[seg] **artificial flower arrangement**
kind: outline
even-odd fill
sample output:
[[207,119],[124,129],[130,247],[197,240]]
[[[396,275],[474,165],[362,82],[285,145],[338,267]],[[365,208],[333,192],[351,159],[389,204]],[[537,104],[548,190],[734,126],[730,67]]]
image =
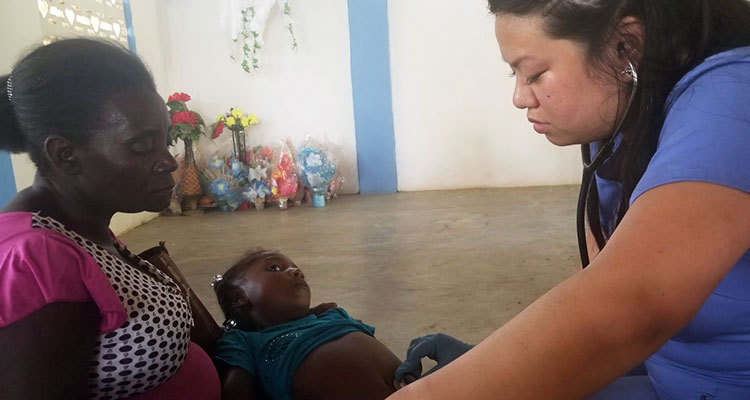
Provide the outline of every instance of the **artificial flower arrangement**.
[[169,97],[167,103],[169,111],[171,123],[171,139],[173,143],[178,139],[184,140],[197,141],[204,132],[205,123],[200,115],[196,111],[189,110],[186,103],[192,99],[187,93],[176,92]]
[[233,149],[233,155],[247,164],[247,158],[245,130],[250,127],[259,123],[259,119],[253,114],[244,114],[242,110],[237,108],[230,108],[229,112],[219,115],[212,127],[213,133],[212,138],[216,139],[223,133],[225,129],[229,129],[232,133]]
[[206,192],[209,193],[216,203],[221,211],[233,211],[241,205],[242,201],[240,193],[240,180],[231,172],[231,168],[227,164],[228,160],[218,156],[219,155],[213,155],[208,163],[207,168],[201,171],[202,179]]
[[189,210],[196,210],[198,205],[198,199],[202,193],[197,169],[195,163],[195,157],[193,151],[193,142],[198,141],[200,137],[204,132],[205,123],[200,115],[196,112],[189,109],[186,103],[192,99],[187,93],[176,92],[169,97],[166,104],[169,110],[171,126],[170,131],[170,141],[173,145],[177,139],[182,140],[185,145],[184,165],[180,187],[182,196]]
[[[207,166],[201,173],[205,192],[211,195],[221,211],[231,211],[253,207],[257,210],[262,210],[267,203],[278,203],[280,209],[287,209],[289,201],[293,199],[295,205],[299,206],[303,197],[317,207],[325,206],[325,199],[335,198],[345,179],[338,174],[338,164],[331,148],[334,144],[328,143],[323,144],[308,138],[297,152],[289,140],[282,141],[280,149],[276,152],[267,146],[255,146],[246,152],[246,163],[234,156],[212,156]],[[312,199],[308,197],[307,193],[313,194]]]
[[[264,43],[264,33],[267,21],[273,8],[277,6],[281,12],[284,30],[289,33],[291,40],[291,46],[293,50],[297,49],[297,42],[294,32],[289,0],[256,0],[251,4],[238,4],[239,16],[233,9],[228,15],[232,29],[231,35],[234,52],[241,51],[241,66],[245,72],[251,73],[251,68],[255,71],[259,70],[261,63],[260,51]],[[230,59],[235,60],[235,54],[231,54]]]
[[295,163],[294,151],[290,140],[282,142],[281,147],[273,161],[273,169],[271,175],[271,194],[279,199],[279,208],[285,211],[288,207],[287,202],[289,198],[293,198],[297,193],[298,189],[299,181]]
[[257,179],[267,181],[268,177],[268,168],[272,163],[274,154],[270,147],[266,146],[261,146],[259,145],[248,151],[246,157],[249,170],[249,176],[251,179]]
[[218,116],[216,122],[213,126],[213,139],[218,138],[223,132],[224,128],[228,129],[233,132],[242,131],[253,125],[259,124],[258,118],[253,114],[244,114],[242,110],[237,108],[230,108],[229,112],[222,114]]
[[262,168],[260,175],[256,175],[256,170],[252,169],[248,170],[246,165],[234,157],[223,158],[215,154],[210,160],[206,169],[202,171],[202,178],[207,191],[216,201],[221,211],[232,211],[238,208],[242,209],[254,205],[257,210],[263,209],[266,200],[270,198],[271,190],[268,185],[267,167]]
[[314,207],[325,207],[325,198],[328,193],[331,182],[333,182],[337,170],[338,162],[330,150],[324,145],[309,137],[308,137],[297,153],[297,168],[304,184],[312,190],[312,203]]

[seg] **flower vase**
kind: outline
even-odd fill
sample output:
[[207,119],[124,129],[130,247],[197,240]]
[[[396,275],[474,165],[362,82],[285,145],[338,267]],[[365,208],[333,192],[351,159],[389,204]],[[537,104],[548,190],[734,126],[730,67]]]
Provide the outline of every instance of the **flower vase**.
[[319,194],[315,193],[312,197],[312,203],[313,207],[319,208],[321,207],[325,207],[326,202],[325,197],[323,194]]
[[185,149],[184,166],[182,174],[182,186],[183,208],[191,213],[198,213],[198,200],[202,194],[198,173],[196,166],[192,140],[188,139],[184,139]]
[[240,160],[243,164],[247,164],[246,138],[244,130],[232,130],[233,154],[236,159]]

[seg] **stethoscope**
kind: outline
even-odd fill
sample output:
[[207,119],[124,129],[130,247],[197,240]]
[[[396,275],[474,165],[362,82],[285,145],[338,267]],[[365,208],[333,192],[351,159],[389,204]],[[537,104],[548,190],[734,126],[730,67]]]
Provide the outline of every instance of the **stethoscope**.
[[[615,144],[617,137],[634,100],[638,82],[638,75],[634,66],[630,60],[626,58],[628,62],[628,66],[621,74],[629,75],[632,79],[632,88],[625,112],[613,131],[611,136],[600,148],[592,160],[590,153],[590,144],[582,144],[581,148],[582,152],[583,168],[582,179],[577,206],[577,234],[579,250],[583,269],[589,264],[589,260],[585,225],[586,203],[591,186],[595,181],[593,178],[596,171],[610,155]],[[598,229],[591,229],[600,250],[604,246],[605,240],[601,231],[600,222],[596,221],[595,225]]]

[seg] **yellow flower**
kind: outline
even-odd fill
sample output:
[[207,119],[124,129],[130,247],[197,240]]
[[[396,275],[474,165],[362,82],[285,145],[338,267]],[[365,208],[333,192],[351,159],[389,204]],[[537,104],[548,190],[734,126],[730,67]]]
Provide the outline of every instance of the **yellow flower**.
[[243,128],[247,128],[249,124],[250,118],[246,117],[242,117],[241,120],[241,124]]
[[226,122],[227,126],[232,127],[236,124],[236,119],[233,117],[227,117],[225,120],[225,124]]
[[231,111],[231,115],[236,118],[241,118],[243,113],[242,110],[238,109],[234,109]]
[[259,123],[259,119],[253,114],[251,113],[249,116],[249,123],[250,125],[254,125]]
[[218,116],[216,120],[217,124],[220,121],[224,120],[224,115],[222,114]]

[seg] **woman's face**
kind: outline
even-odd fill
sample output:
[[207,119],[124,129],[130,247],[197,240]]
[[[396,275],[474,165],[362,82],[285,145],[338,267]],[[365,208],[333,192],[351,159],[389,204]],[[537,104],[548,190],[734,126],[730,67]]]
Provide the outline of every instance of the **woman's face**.
[[250,312],[252,320],[266,327],[271,326],[302,318],[309,313],[311,293],[303,272],[287,257],[277,252],[267,252],[254,259],[243,275],[242,287],[251,305]]
[[516,81],[512,103],[518,108],[527,110],[527,117],[537,132],[545,135],[550,142],[557,145],[565,145],[587,143],[608,138],[618,113],[618,87],[616,81],[588,67],[583,49],[573,41],[548,37],[542,28],[542,18],[535,16],[518,16],[499,13],[496,17],[496,36],[503,58],[510,66]]
[[83,200],[92,202],[89,206],[102,213],[117,211],[123,212],[160,211],[166,208],[169,204],[174,183],[171,173],[177,168],[177,163],[168,150],[168,132],[170,123],[164,102],[157,93],[148,90],[112,96],[103,106],[103,121],[98,129],[91,133],[88,142],[80,146],[81,172],[77,177],[77,188]]

